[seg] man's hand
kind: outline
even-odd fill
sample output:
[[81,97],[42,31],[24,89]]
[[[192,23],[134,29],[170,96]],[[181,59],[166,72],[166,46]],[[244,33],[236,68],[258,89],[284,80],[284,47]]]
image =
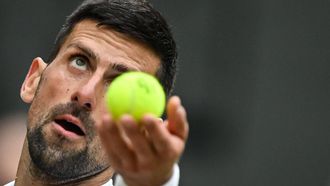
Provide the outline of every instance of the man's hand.
[[163,122],[160,118],[149,115],[144,116],[139,126],[130,115],[123,116],[117,123],[111,119],[109,115],[104,115],[102,125],[97,127],[102,141],[109,158],[111,165],[115,171],[120,174],[128,185],[153,185],[151,186],[161,185],[167,182],[172,175],[173,167],[183,152],[188,135],[188,124],[185,110],[178,96],[174,96],[169,99],[167,107],[167,120]]

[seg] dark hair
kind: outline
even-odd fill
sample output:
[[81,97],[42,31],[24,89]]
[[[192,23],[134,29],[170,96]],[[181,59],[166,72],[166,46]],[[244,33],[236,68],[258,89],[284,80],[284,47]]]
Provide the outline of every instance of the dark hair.
[[167,96],[169,96],[173,88],[176,72],[176,62],[177,56],[176,45],[168,25],[165,20],[158,11],[153,8],[147,1],[143,0],[86,0],[66,19],[65,23],[59,32],[56,39],[54,48],[49,58],[49,62],[53,61],[58,53],[62,45],[77,23],[85,19],[91,19],[97,21],[99,26],[103,25],[108,26],[118,32],[122,33],[148,45],[161,59],[161,64],[159,69],[156,74],[157,77],[163,86]]

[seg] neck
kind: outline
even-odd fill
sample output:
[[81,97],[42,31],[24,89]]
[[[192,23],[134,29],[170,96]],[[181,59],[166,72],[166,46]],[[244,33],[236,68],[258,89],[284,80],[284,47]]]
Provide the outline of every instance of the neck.
[[[16,176],[15,183],[16,186],[31,185],[39,186],[50,185],[57,185],[49,181],[46,181],[49,179],[44,179],[45,174],[40,171],[33,163],[29,154],[27,138],[25,138],[21,156],[19,162],[18,168]],[[109,181],[111,178],[113,174],[113,170],[111,168],[107,168],[107,169],[100,173],[96,175],[90,176],[89,178],[73,183],[71,182],[67,184],[59,183],[59,185],[77,185],[81,186],[86,185],[101,185]]]

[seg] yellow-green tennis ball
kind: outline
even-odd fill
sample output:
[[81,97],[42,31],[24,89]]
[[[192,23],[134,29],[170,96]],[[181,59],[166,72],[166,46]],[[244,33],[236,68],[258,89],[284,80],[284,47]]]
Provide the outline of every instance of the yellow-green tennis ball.
[[138,121],[146,114],[152,114],[157,117],[159,117],[163,114],[166,100],[164,91],[158,80],[153,76],[146,73],[140,72],[126,72],[116,78],[111,84],[108,89],[106,93],[106,104],[108,109],[111,113],[113,118],[116,120],[120,118],[123,114],[127,114],[131,115]]

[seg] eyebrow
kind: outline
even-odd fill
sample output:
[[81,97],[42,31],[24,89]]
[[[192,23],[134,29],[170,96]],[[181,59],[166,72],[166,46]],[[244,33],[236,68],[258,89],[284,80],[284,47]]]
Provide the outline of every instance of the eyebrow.
[[111,65],[113,70],[116,70],[118,72],[123,73],[128,71],[132,71],[132,69],[130,69],[126,66],[125,66],[121,64],[115,63]]
[[99,56],[93,52],[90,48],[84,46],[84,45],[77,43],[72,43],[68,45],[67,48],[74,47],[72,48],[77,48],[87,55],[89,59],[90,58],[94,60],[97,61],[99,60]]
[[112,79],[125,72],[132,71],[134,71],[134,69],[130,69],[130,68],[124,65],[116,63],[114,63],[109,66],[110,68],[107,69],[103,76],[105,80],[106,79]]

